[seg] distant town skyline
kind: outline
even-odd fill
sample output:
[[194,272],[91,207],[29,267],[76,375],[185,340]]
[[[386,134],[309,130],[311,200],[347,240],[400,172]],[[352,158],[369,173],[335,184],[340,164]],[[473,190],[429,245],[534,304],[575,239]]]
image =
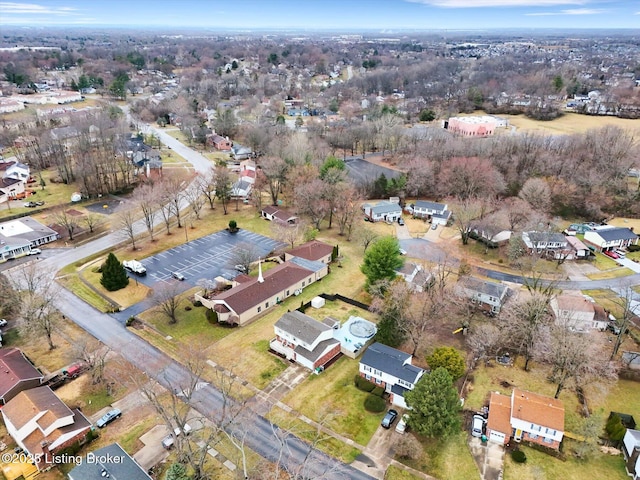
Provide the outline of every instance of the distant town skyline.
[[106,0],[98,1],[76,0],[35,0],[31,2],[0,2],[0,26],[46,27],[51,26],[82,26],[158,28],[204,28],[226,30],[339,30],[352,31],[375,30],[386,33],[401,30],[444,30],[535,29],[586,29],[591,28],[610,29],[627,28],[640,29],[640,2],[612,0],[234,0],[230,1],[210,0]]

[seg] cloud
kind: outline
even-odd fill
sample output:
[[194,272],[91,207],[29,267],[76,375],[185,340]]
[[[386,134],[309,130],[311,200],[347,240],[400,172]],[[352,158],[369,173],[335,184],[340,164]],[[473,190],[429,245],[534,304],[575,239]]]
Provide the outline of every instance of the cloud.
[[529,13],[524,15],[531,16],[547,16],[570,15],[597,15],[602,14],[607,12],[603,9],[590,9],[584,8],[582,9],[570,9],[562,10],[558,12],[549,12]]
[[532,6],[539,7],[565,5],[584,5],[591,0],[405,0],[412,3],[418,3],[440,7],[449,8],[465,8],[488,7],[519,7]]
[[0,2],[0,10],[3,16],[8,15],[48,15],[71,16],[78,15],[75,8],[69,7],[52,7],[35,4],[8,2]]

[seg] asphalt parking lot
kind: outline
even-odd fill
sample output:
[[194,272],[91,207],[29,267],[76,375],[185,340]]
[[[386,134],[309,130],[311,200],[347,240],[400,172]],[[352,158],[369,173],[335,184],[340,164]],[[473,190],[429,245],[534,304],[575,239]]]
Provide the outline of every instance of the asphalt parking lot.
[[250,231],[242,229],[236,233],[232,234],[225,230],[197,239],[140,261],[147,270],[147,276],[141,277],[129,274],[139,282],[151,287],[158,282],[174,282],[171,272],[178,272],[185,276],[184,286],[195,286],[197,281],[204,278],[213,279],[218,276],[222,276],[228,279],[232,279],[239,274],[234,268],[234,257],[237,248],[243,245],[250,245],[262,256],[286,246],[286,244]]

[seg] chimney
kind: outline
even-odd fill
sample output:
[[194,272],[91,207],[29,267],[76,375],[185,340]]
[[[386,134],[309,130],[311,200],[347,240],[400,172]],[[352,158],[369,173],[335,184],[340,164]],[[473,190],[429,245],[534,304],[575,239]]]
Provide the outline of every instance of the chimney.
[[258,283],[263,283],[264,281],[264,279],[262,275],[261,264],[261,259],[259,259],[259,269],[258,280],[257,278]]

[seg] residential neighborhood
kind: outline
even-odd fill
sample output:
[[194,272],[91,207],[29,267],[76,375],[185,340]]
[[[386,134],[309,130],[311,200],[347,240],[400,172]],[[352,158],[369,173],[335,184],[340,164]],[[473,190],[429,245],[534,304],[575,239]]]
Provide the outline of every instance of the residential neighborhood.
[[[16,21],[3,27],[0,91],[0,430],[0,478],[105,479],[425,479],[640,478],[640,401],[640,209],[637,51],[633,29],[517,33],[462,28],[449,31],[377,29],[237,28],[255,13],[249,9],[222,29],[137,28],[149,19],[131,4],[132,30],[73,26],[64,31],[49,25],[59,17],[78,19],[94,5],[52,7],[40,30],[19,28],[18,4],[0,5],[0,17]],[[312,6],[274,4],[271,8],[281,19]],[[167,4],[160,9],[178,20],[184,13]],[[425,2],[418,6],[440,12],[445,7]],[[402,7],[418,13],[416,2],[403,2]],[[202,19],[212,14],[209,6],[202,5]],[[23,14],[35,19],[40,6]],[[501,7],[482,5],[477,13]]]

